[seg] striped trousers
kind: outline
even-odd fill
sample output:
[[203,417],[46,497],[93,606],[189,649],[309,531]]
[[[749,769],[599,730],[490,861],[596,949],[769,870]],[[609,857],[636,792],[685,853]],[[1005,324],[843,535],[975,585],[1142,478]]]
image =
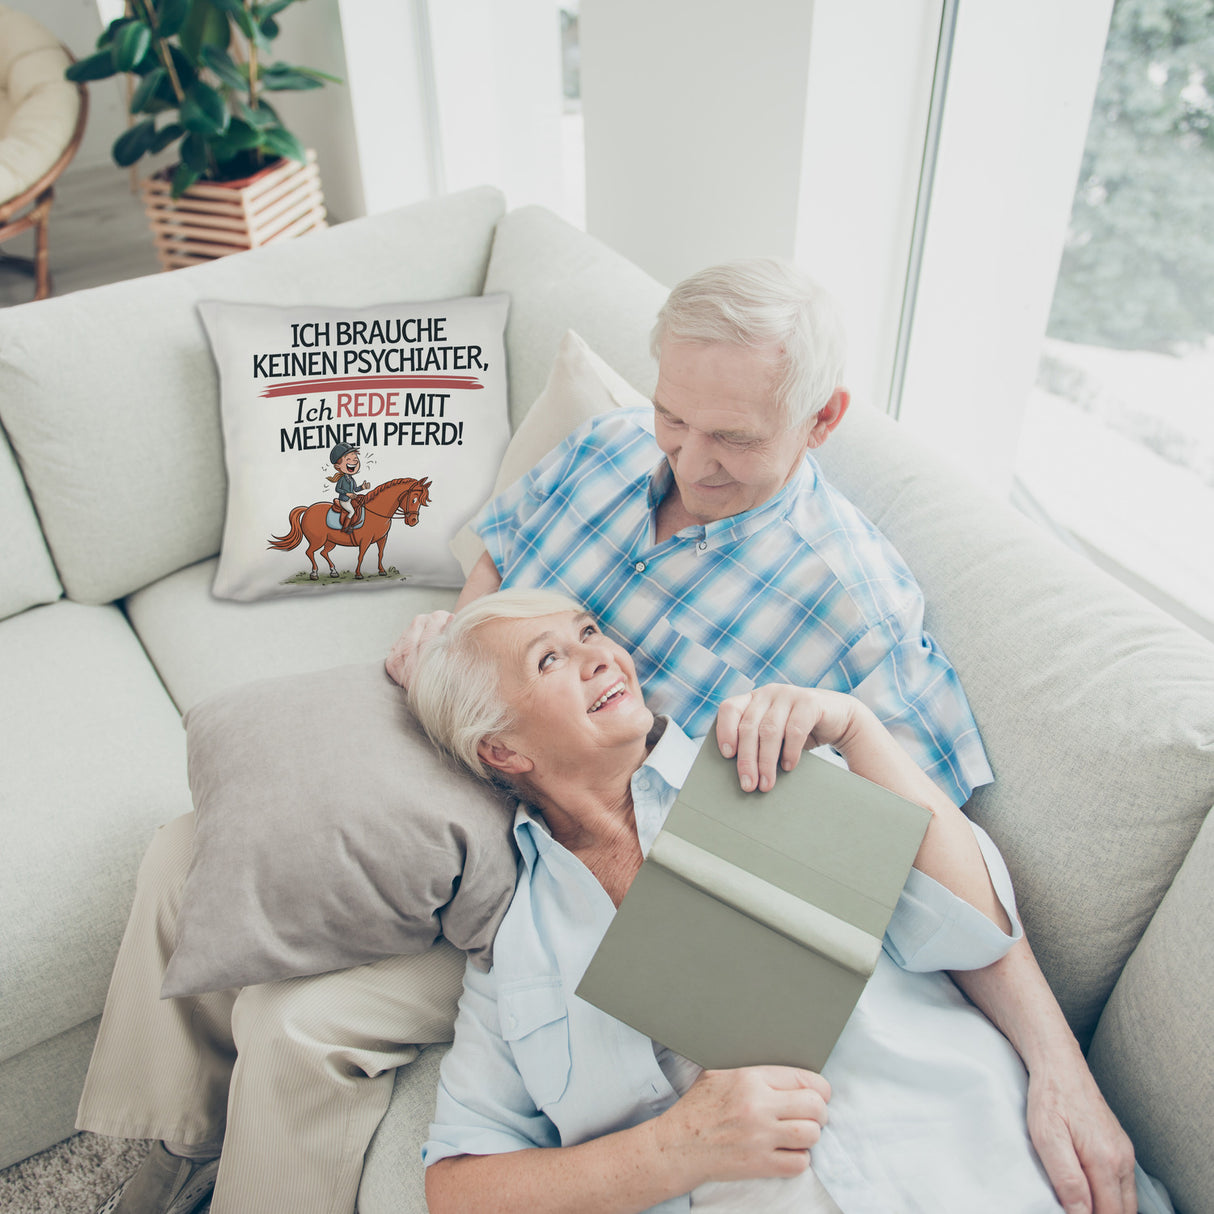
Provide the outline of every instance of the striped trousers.
[[191,997],[161,1000],[158,993],[175,940],[175,922],[192,850],[193,814],[160,827],[140,867],[134,902],[113,975],[78,1114],[77,1128],[115,1137],[160,1139],[181,1144],[224,1143],[211,1214],[345,1214],[354,1210],[365,1150],[390,1100],[395,1068],[414,1060],[418,1045],[451,1040],[465,956],[443,941],[422,955],[399,957],[343,971]]

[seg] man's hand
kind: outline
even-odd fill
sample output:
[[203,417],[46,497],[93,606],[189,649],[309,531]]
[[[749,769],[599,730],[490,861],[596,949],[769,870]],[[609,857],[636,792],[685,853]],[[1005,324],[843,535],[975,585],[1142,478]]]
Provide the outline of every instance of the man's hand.
[[1133,1145],[1108,1106],[1081,1058],[1079,1066],[1042,1068],[1030,1077],[1028,1096],[1028,1124],[1031,1138],[1066,1214],[1137,1214]]
[[784,1066],[759,1066],[703,1072],[684,1095],[653,1123],[660,1152],[675,1162],[689,1188],[708,1180],[725,1181],[759,1177],[796,1176],[809,1167],[809,1151],[820,1138],[831,1093],[829,1083],[815,1072]]
[[417,616],[393,646],[385,661],[387,672],[398,684],[407,689],[413,674],[418,651],[425,643],[443,631],[452,617],[452,613],[444,610]]
[[837,692],[800,688],[783,684],[769,684],[750,692],[724,700],[718,714],[716,733],[721,753],[728,758],[736,754],[740,784],[744,791],[769,791],[774,785],[778,767],[790,772],[796,766],[804,749],[840,743],[854,726],[857,712],[862,707],[851,697]]

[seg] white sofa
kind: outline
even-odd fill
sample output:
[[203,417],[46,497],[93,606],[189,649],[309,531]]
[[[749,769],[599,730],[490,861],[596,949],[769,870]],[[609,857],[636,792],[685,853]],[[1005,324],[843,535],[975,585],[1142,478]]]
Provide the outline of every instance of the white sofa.
[[[455,592],[415,589],[245,605],[213,599],[209,589],[224,516],[225,481],[215,369],[193,304],[197,298],[350,305],[506,291],[513,299],[507,333],[512,417],[515,424],[540,391],[563,331],[572,327],[642,392],[655,380],[646,335],[666,290],[627,261],[537,207],[504,214],[500,194],[481,188],[215,263],[0,312],[0,508],[5,534],[0,600],[2,823],[7,875],[0,896],[0,1167],[68,1136],[139,860],[155,825],[190,809],[179,713],[213,692],[261,677],[380,657],[412,614],[450,604]],[[930,628],[954,661],[968,692],[998,779],[969,808],[1004,848],[1029,935],[1098,1078],[1148,1168],[1165,1182],[1185,1214],[1214,1210],[1214,902],[1214,824],[1205,821],[1214,798],[1214,648],[1064,550],[876,413],[858,405],[821,452],[825,472],[893,539],[924,586]],[[442,1046],[399,1073],[393,1103],[371,1149],[359,1200],[363,1212],[424,1210],[417,1156]]]

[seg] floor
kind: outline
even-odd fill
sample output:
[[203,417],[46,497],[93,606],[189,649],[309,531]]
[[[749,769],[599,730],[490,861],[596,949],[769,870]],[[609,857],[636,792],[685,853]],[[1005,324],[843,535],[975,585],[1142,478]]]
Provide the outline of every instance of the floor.
[[[129,173],[108,163],[69,168],[57,182],[48,226],[53,295],[58,295],[160,271],[140,198],[132,193]],[[32,256],[34,235],[27,233],[0,246],[0,306],[9,306],[33,300],[34,285],[32,275],[8,261],[10,255]]]

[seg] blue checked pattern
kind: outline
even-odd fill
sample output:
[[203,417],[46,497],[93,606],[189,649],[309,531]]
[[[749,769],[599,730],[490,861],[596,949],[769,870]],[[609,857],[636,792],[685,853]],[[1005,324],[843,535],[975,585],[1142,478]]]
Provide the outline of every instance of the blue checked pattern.
[[593,612],[607,633],[633,652],[647,702],[654,711],[670,715],[691,737],[708,733],[722,699],[773,681],[852,692],[869,705],[926,772],[960,804],[992,775],[958,677],[932,638],[923,631],[923,601],[919,587],[895,550],[862,514],[826,483],[809,455],[798,475],[768,503],[728,519],[684,529],[661,544],[654,544],[654,511],[674,479],[652,435],[652,415],[647,409],[628,409],[597,417],[568,438],[528,474],[486,506],[474,523],[502,575],[504,585],[558,589]]

